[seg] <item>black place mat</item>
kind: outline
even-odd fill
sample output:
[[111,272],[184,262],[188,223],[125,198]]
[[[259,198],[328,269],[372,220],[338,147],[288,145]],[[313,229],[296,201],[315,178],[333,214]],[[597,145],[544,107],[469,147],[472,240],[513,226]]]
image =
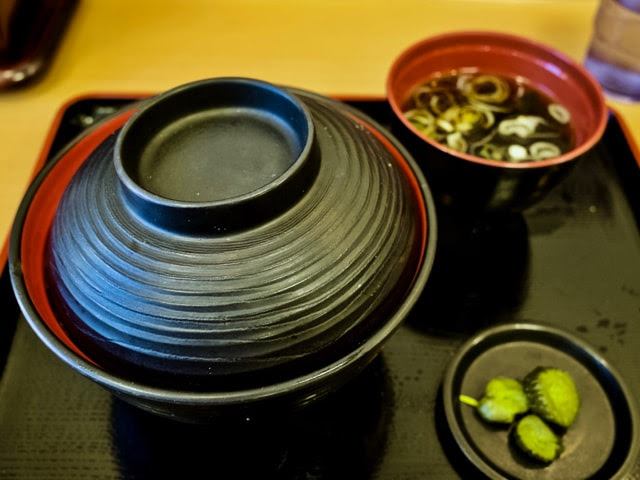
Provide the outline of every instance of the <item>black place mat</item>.
[[[621,374],[637,400],[640,396],[640,240],[638,229],[640,172],[617,118],[612,115],[603,140],[548,197],[521,215],[508,215],[463,225],[444,215],[439,215],[439,247],[433,273],[417,307],[364,374],[334,396],[293,418],[250,419],[233,424],[203,426],[185,425],[149,415],[127,405],[67,367],[43,346],[17,311],[5,270],[0,281],[0,297],[5,311],[0,329],[0,479],[266,478],[300,479],[369,478],[379,479],[480,478],[450,442],[442,415],[439,393],[443,373],[459,346],[480,329],[505,322],[524,321],[559,326],[591,343]],[[132,100],[123,98],[95,97],[71,103],[57,125],[50,156],[88,126]],[[350,102],[385,126],[390,113],[384,100]],[[638,462],[631,475],[640,476]]]

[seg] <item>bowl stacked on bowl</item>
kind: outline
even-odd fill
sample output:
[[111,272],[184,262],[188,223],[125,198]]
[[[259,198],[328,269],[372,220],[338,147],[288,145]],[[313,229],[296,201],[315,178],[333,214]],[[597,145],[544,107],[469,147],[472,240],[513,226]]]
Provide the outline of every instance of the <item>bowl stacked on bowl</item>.
[[435,212],[427,183],[407,152],[382,128],[349,106],[308,92],[241,78],[221,78],[192,83],[159,95],[109,119],[72,144],[36,178],[21,205],[11,237],[10,268],[15,291],[26,318],[43,341],[70,366],[134,404],[172,417],[200,420],[231,410],[274,404],[300,406],[337,388],[367,365],[413,306],[428,277],[435,250]]

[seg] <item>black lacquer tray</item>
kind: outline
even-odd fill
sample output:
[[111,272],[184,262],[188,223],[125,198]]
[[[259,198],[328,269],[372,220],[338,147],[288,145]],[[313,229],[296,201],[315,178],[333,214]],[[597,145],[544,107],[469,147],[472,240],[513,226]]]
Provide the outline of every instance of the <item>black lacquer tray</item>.
[[[640,398],[640,257],[640,172],[634,151],[618,118],[612,114],[603,140],[546,199],[523,213],[464,220],[439,211],[439,242],[434,269],[420,302],[374,363],[361,376],[334,396],[290,417],[260,418],[201,426],[181,424],[136,410],[72,371],[43,346],[18,312],[5,267],[0,285],[4,313],[0,325],[0,478],[20,479],[153,478],[271,478],[294,479],[372,478],[377,479],[480,478],[480,473],[464,457],[450,435],[442,408],[441,387],[444,372],[464,342],[485,328],[510,322],[525,322],[559,327],[589,343],[616,368],[636,399]],[[127,97],[94,96],[72,101],[61,111],[43,150],[43,162],[96,121],[135,100]],[[389,123],[390,112],[385,101],[360,99],[348,102],[384,125]],[[632,479],[640,475],[640,462],[627,473]]]

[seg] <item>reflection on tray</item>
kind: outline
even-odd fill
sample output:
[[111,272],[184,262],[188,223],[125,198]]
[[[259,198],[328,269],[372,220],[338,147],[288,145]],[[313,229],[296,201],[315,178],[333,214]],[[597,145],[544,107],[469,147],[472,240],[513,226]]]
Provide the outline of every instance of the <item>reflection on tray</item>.
[[385,450],[388,430],[392,414],[393,394],[383,358],[377,358],[357,380],[330,398],[294,416],[290,416],[283,412],[266,416],[220,420],[210,425],[195,425],[178,423],[141,411],[121,401],[114,401],[112,405],[113,445],[122,471],[137,478],[142,475],[152,478],[181,478],[212,471],[221,478],[308,478],[309,473],[318,479],[349,478],[369,478],[376,470]]
[[502,318],[507,319],[522,303],[528,292],[529,240],[527,223],[521,214],[501,214],[477,220],[464,220],[440,215],[438,225],[438,251],[432,274],[420,302],[424,309],[430,312],[427,318],[413,317],[409,320],[414,327],[431,334],[444,333],[471,333],[495,323]]

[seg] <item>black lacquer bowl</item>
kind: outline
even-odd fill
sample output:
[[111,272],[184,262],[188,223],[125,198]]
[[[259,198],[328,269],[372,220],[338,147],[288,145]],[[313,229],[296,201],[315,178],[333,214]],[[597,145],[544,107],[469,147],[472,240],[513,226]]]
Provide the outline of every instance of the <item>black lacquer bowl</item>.
[[133,110],[118,114],[73,143],[33,182],[19,211],[11,238],[10,269],[15,291],[25,316],[40,338],[60,357],[77,370],[136,405],[168,415],[197,421],[223,411],[268,404],[300,406],[333,390],[364,368],[412,308],[427,280],[435,252],[435,212],[427,183],[409,155],[394,139],[371,120],[342,103],[304,91],[275,86],[251,79],[221,78],[187,84],[146,101]]

